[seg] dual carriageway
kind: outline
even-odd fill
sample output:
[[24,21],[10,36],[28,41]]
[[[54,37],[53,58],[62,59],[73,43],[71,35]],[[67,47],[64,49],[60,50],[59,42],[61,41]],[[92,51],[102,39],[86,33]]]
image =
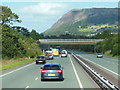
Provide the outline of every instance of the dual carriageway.
[[[3,90],[8,90],[11,88],[14,90],[18,89],[19,88],[31,90],[37,88],[46,88],[45,90],[49,88],[70,88],[68,89],[73,88],[80,89],[78,88],[85,89],[102,90],[102,89],[106,90],[106,88],[104,87],[111,88],[114,90],[120,90],[117,88],[120,88],[119,86],[120,80],[119,68],[120,62],[118,59],[107,57],[104,56],[103,58],[96,58],[96,55],[94,54],[90,54],[82,52],[74,51],[69,51],[73,54],[69,54],[67,58],[61,58],[60,56],[56,57],[52,60],[47,60],[47,63],[60,63],[62,67],[64,67],[63,73],[64,79],[63,81],[53,80],[41,81],[40,68],[41,66],[42,68],[43,64],[40,64],[36,65],[35,62],[32,62],[28,64],[21,67],[16,67],[16,68],[4,71],[3,70],[3,74],[0,77],[1,79],[2,77],[2,86]],[[97,75],[95,78],[94,72],[95,73],[101,77],[103,81],[100,81],[100,78],[99,80]],[[88,65],[91,69],[91,71],[86,69],[86,68]],[[83,63],[87,65],[87,66],[83,67],[84,66]],[[109,84],[109,86],[108,87],[105,83]],[[93,72],[91,73],[89,72]]]

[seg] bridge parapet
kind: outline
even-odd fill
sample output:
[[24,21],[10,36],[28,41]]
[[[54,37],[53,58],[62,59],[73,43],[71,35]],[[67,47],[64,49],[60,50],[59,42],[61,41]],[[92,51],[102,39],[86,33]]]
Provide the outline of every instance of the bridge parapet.
[[70,44],[74,43],[78,44],[79,43],[92,43],[96,44],[98,42],[103,41],[103,39],[40,39],[38,40],[42,43],[47,43],[45,44],[50,43],[72,43]]

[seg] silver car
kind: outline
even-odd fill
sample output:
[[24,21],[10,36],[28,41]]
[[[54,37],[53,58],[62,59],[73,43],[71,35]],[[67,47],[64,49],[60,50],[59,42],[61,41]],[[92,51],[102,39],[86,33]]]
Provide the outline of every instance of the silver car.
[[98,53],[97,56],[97,58],[103,58],[103,55],[100,53]]
[[58,79],[62,81],[63,79],[63,69],[60,64],[56,63],[47,63],[42,67],[41,68],[41,81],[42,81],[46,79]]

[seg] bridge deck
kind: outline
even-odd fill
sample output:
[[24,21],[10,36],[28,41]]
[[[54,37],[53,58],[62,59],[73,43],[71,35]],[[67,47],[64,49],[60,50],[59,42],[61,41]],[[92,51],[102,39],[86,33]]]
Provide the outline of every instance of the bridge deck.
[[39,39],[40,43],[43,44],[96,44],[98,42],[103,41],[103,39]]

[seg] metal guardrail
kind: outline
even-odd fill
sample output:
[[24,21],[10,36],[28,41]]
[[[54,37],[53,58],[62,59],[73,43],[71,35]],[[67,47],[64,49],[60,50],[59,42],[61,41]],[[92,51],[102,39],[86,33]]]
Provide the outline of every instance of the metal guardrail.
[[104,77],[102,76],[93,69],[91,68],[83,62],[75,55],[72,53],[72,55],[81,65],[86,71],[94,80],[103,90],[120,90],[120,89],[109,81]]

